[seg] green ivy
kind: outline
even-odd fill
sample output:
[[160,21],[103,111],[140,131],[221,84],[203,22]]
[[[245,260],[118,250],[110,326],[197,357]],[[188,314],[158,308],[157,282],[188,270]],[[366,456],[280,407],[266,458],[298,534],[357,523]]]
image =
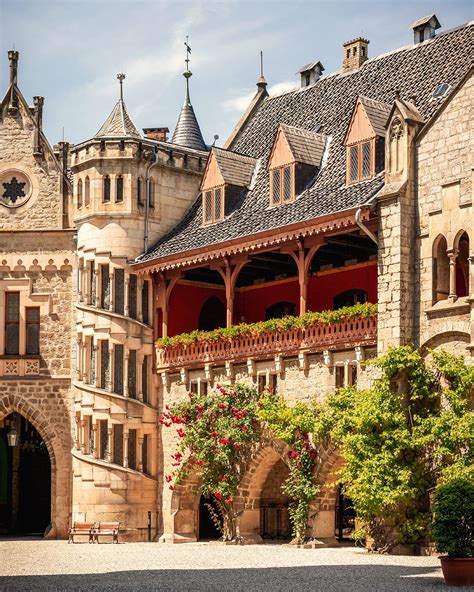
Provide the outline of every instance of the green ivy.
[[190,345],[201,342],[232,341],[247,336],[256,337],[269,332],[279,332],[299,328],[304,328],[317,324],[324,324],[339,323],[349,318],[360,316],[367,318],[373,317],[378,312],[375,304],[366,303],[338,309],[319,312],[308,312],[300,317],[290,316],[249,324],[243,323],[226,328],[219,328],[212,331],[202,331],[196,330],[189,333],[184,333],[171,337],[165,337],[157,340],[157,345],[164,349]]

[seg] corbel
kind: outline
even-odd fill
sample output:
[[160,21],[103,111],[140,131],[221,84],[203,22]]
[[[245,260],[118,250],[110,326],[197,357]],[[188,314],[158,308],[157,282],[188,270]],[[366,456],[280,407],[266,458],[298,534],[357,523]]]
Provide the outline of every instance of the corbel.
[[323,356],[324,364],[329,367],[333,365],[333,354],[332,352],[328,350],[324,350],[323,352]]
[[212,367],[210,363],[206,363],[204,367],[204,371],[206,380],[210,382],[214,381],[213,380],[213,376]]
[[188,370],[185,368],[181,368],[180,371],[180,381],[181,383],[186,385],[188,382]]
[[165,372],[161,372],[161,378],[163,387],[169,389],[170,379],[169,372],[163,371]]
[[298,357],[298,364],[299,370],[305,371],[308,370],[309,365],[308,356],[307,352],[299,352]]
[[233,379],[234,379],[235,374],[233,362],[229,360],[226,360],[225,363],[225,371],[226,377],[232,380]]
[[253,377],[255,377],[256,373],[256,369],[255,360],[252,358],[248,358],[247,361],[247,370],[249,375]]
[[356,361],[359,363],[365,360],[365,348],[362,346],[357,346],[356,345],[355,350]]
[[280,354],[276,354],[274,359],[275,365],[275,369],[276,373],[281,374],[283,373],[284,369],[283,359],[281,355]]

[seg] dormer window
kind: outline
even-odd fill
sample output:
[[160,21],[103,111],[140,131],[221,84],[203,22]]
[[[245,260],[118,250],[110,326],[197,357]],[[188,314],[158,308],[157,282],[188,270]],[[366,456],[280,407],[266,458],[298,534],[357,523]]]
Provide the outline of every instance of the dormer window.
[[280,167],[270,170],[270,185],[271,205],[278,205],[282,203],[287,203],[294,200],[295,195],[294,186],[294,164]]
[[221,221],[236,208],[243,194],[250,185],[255,168],[256,160],[250,157],[219,148],[213,146],[206,165],[200,189],[202,194],[203,225],[217,223]]
[[384,103],[361,96],[357,100],[345,138],[346,152],[346,166],[347,170],[346,181],[348,185],[370,179],[384,169],[384,154],[385,126],[390,110],[390,106]]
[[222,221],[224,214],[224,192],[225,194],[224,186],[222,186],[207,190],[203,194],[203,224],[208,224]]
[[323,134],[281,124],[277,132],[270,156],[268,168],[269,172],[270,198],[269,202],[270,207],[283,205],[294,201],[297,195],[307,188],[314,180],[321,166],[326,142],[326,138]]

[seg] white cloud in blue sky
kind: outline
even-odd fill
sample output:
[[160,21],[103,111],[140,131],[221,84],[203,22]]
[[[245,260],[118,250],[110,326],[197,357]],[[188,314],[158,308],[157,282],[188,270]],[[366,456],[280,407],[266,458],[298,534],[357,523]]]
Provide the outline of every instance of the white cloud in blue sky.
[[324,65],[328,74],[340,68],[342,60],[342,43],[361,34],[370,39],[369,55],[374,56],[413,42],[410,25],[416,18],[435,12],[445,30],[472,20],[472,2],[467,0],[396,1],[368,0],[220,0],[0,0],[0,85],[2,94],[8,82],[7,50],[14,45],[20,52],[19,85],[28,101],[34,95],[45,95],[44,128],[52,144],[61,139],[63,126],[66,140],[78,142],[91,137],[99,128],[113,107],[118,95],[117,72],[126,72],[125,98],[129,112],[139,127],[167,126],[173,130],[184,96],[184,38],[189,34],[192,56],[191,96],[205,139],[210,143],[215,133],[219,134],[221,145],[254,94],[259,71],[259,51],[263,49],[265,57],[265,73],[271,93],[282,92],[298,84],[295,73],[302,64],[319,59]]

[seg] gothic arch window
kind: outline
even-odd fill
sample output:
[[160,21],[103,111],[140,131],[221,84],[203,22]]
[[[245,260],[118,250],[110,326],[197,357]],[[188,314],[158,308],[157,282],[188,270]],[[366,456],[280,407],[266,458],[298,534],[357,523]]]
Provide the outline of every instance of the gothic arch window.
[[103,202],[110,202],[111,196],[111,184],[109,175],[105,175],[103,178]]
[[217,328],[226,326],[226,307],[220,299],[212,295],[202,306],[199,317],[199,330],[206,331],[211,331]]
[[352,306],[356,304],[361,304],[367,302],[368,298],[368,295],[366,291],[361,289],[352,289],[343,292],[335,296],[333,302],[333,309],[336,310],[346,306]]
[[85,179],[84,190],[84,204],[86,207],[90,205],[90,180],[88,176],[87,175]]
[[116,179],[116,200],[115,198],[116,203],[121,202],[123,202],[124,196],[123,176],[122,175],[118,175]]
[[284,301],[275,303],[266,309],[265,316],[266,316],[266,320],[278,318],[282,318],[288,316],[295,316],[296,312],[296,305],[291,302],[286,302]]
[[448,298],[450,291],[450,264],[447,249],[447,243],[446,238],[442,235],[438,236],[433,245],[433,303],[435,303]]
[[469,242],[469,238],[466,232],[460,232],[455,243],[455,252],[457,253],[456,262],[456,293],[457,297],[469,296],[469,257],[470,255],[469,250],[470,246]]
[[155,205],[155,191],[154,182],[151,178],[149,181],[149,197],[148,195],[149,203],[149,207],[154,209]]
[[83,184],[82,179],[79,179],[77,186],[77,207],[80,208],[82,207],[83,199]]

